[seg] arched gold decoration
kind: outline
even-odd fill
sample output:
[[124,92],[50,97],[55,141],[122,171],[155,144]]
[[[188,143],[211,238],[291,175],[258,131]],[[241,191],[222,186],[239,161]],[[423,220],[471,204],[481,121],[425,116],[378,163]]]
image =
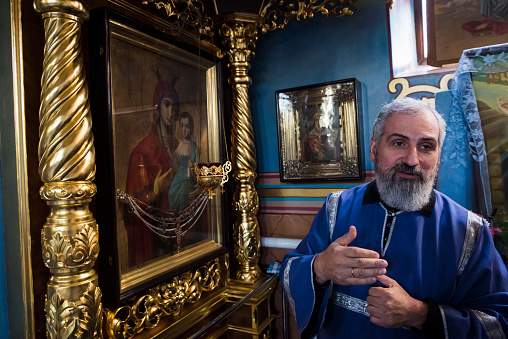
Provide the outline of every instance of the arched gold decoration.
[[92,182],[95,176],[95,156],[87,87],[80,43],[80,38],[83,21],[88,19],[88,8],[83,1],[53,1],[35,0],[34,7],[42,14],[45,30],[45,43],[40,112],[39,141],[39,173],[44,184],[40,191],[41,198],[45,200],[51,210],[42,231],[43,260],[51,273],[47,288],[46,303],[46,329],[48,338],[102,338],[102,315],[101,292],[98,286],[98,276],[93,268],[99,252],[97,224],[88,206],[97,189]]
[[199,300],[203,291],[211,291],[218,287],[220,281],[221,273],[219,259],[216,259],[199,268],[194,273],[186,272],[178,277],[174,277],[170,282],[161,284],[156,287],[149,290],[147,294],[135,297],[115,310],[110,310],[106,309],[106,330],[109,337],[118,339],[131,338],[145,329],[154,327],[158,324],[160,319],[165,316],[174,316],[179,315],[184,305],[189,302],[192,303]]
[[259,199],[254,184],[256,176],[256,157],[253,128],[248,91],[251,80],[247,73],[250,66],[250,59],[257,37],[257,22],[235,21],[231,24],[223,24],[219,31],[228,47],[226,54],[230,57],[228,66],[231,71],[229,81],[233,89],[232,144],[233,176],[237,182],[234,197],[234,207],[236,214],[233,231],[235,250],[235,255],[240,265],[235,278],[246,281],[254,281],[259,278],[260,270],[258,265],[260,253],[260,237],[259,226],[256,214],[259,208]]

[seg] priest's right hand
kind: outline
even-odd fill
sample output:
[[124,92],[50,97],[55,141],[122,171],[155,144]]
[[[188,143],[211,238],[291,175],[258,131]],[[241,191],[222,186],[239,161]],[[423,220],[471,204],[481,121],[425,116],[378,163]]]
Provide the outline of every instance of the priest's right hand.
[[386,274],[386,268],[388,264],[385,260],[381,259],[378,253],[374,251],[357,247],[351,247],[347,246],[356,238],[357,233],[355,226],[350,226],[349,232],[337,239],[332,243],[322,252],[316,256],[313,267],[315,275],[316,282],[321,285],[331,280],[334,283],[340,285],[360,285],[371,284],[377,281],[377,276]]

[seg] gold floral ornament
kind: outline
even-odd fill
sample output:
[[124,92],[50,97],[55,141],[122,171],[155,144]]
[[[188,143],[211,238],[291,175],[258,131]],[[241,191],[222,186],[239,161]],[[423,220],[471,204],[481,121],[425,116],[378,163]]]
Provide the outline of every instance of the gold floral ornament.
[[186,272],[168,282],[160,284],[156,287],[150,289],[147,294],[129,299],[122,305],[114,310],[105,309],[106,319],[106,326],[105,327],[108,337],[118,339],[129,339],[147,329],[157,326],[161,318],[169,316],[179,316],[185,304],[197,302],[201,297],[202,293],[214,290],[219,286],[221,275],[221,269],[218,257],[217,258],[202,266],[193,272]]
[[228,175],[231,170],[231,162],[227,160],[224,164],[216,163],[199,163],[195,164],[195,171],[198,185],[207,192],[209,198],[212,199],[215,194],[213,191],[219,186],[223,187],[224,185],[229,179]]

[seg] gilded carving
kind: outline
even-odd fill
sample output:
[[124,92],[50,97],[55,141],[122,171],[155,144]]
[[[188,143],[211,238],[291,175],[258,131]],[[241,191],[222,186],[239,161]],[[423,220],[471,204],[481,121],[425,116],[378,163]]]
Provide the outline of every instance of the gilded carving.
[[247,190],[243,190],[239,192],[237,197],[235,200],[235,211],[244,211],[255,214],[259,208],[259,198],[258,194],[256,190],[251,190],[250,191],[248,187]]
[[93,180],[95,173],[95,153],[91,128],[91,116],[88,97],[88,87],[86,83],[80,41],[82,19],[76,16],[57,12],[45,13],[44,22],[46,37],[43,76],[41,81],[42,91],[39,117],[40,121],[39,135],[39,173],[43,182],[66,181]]
[[40,191],[41,198],[46,201],[51,210],[41,236],[43,262],[51,271],[46,300],[46,330],[48,338],[102,338],[102,315],[101,292],[98,286],[96,273],[92,268],[99,252],[97,225],[87,206],[96,191],[96,186],[91,182],[95,176],[95,156],[89,100],[80,42],[82,24],[89,16],[87,5],[82,1],[36,0],[33,5],[42,14],[45,31],[45,42],[43,72],[41,83],[41,101],[39,113],[39,174],[44,184]]
[[[255,44],[257,40],[257,33],[258,29],[256,23],[250,23],[236,22],[230,25],[226,23],[221,26],[219,32],[224,39],[224,44],[227,46],[225,50],[224,54],[228,54],[231,62],[249,62],[252,55],[254,55],[253,49],[255,48]],[[245,71],[251,67],[247,63]],[[249,83],[250,85],[250,78]]]
[[233,176],[236,181],[235,193],[233,198],[236,215],[233,227],[233,234],[235,242],[235,254],[240,266],[236,274],[237,279],[252,282],[258,279],[260,272],[258,265],[260,245],[259,225],[256,215],[259,208],[258,196],[254,184],[256,176],[256,153],[254,139],[254,133],[248,93],[248,86],[252,83],[248,73],[250,66],[249,62],[257,39],[257,22],[243,22],[238,20],[230,24],[223,24],[219,32],[224,39],[224,43],[228,48],[225,53],[229,55],[229,62],[228,66],[231,72],[231,76],[228,81],[232,85],[233,93],[233,113],[231,121],[232,125],[232,150]]
[[46,329],[48,338],[102,338],[102,315],[101,292],[99,288],[90,282],[87,289],[79,299],[75,302],[69,301],[57,292],[53,293],[52,296],[46,299]]
[[290,19],[296,18],[298,20],[312,17],[317,13],[327,16],[334,16],[338,17],[353,14],[351,7],[357,0],[288,0],[284,1],[268,1],[262,9],[260,13],[264,20],[261,26],[262,33],[285,27]]
[[71,242],[65,232],[58,231],[53,234],[50,240],[47,239],[45,229],[41,233],[41,239],[44,263],[49,268],[63,267],[67,268],[91,264],[96,261],[99,253],[98,233],[95,228],[87,224],[81,230],[81,231],[73,236]]
[[213,23],[210,17],[204,14],[204,6],[202,0],[143,0],[141,4],[146,5],[152,3],[158,10],[163,10],[168,18],[175,18],[176,20],[173,24],[172,34],[178,36],[189,26],[194,27],[197,29],[200,35],[209,36],[213,36]]
[[114,310],[110,310],[106,309],[106,327],[108,335],[113,338],[131,338],[138,333],[142,332],[146,328],[152,328],[157,325],[161,317],[170,315],[175,316],[179,315],[183,307],[187,303],[193,303],[199,300],[203,291],[210,291],[218,287],[220,281],[221,271],[218,258],[203,266],[194,272],[187,272],[177,277],[174,277],[170,282],[161,284],[156,287],[149,290],[148,294],[133,298],[124,305]]
[[86,180],[81,182],[61,182],[45,183],[40,189],[40,195],[43,200],[62,200],[85,199],[89,199],[93,197],[96,193],[97,189],[95,184]]

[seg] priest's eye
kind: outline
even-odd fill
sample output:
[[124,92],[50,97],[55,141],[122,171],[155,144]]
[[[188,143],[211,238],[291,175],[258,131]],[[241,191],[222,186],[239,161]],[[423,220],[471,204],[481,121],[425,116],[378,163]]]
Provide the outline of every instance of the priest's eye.
[[435,149],[435,147],[433,145],[429,144],[422,144],[420,147],[425,151],[431,151]]

